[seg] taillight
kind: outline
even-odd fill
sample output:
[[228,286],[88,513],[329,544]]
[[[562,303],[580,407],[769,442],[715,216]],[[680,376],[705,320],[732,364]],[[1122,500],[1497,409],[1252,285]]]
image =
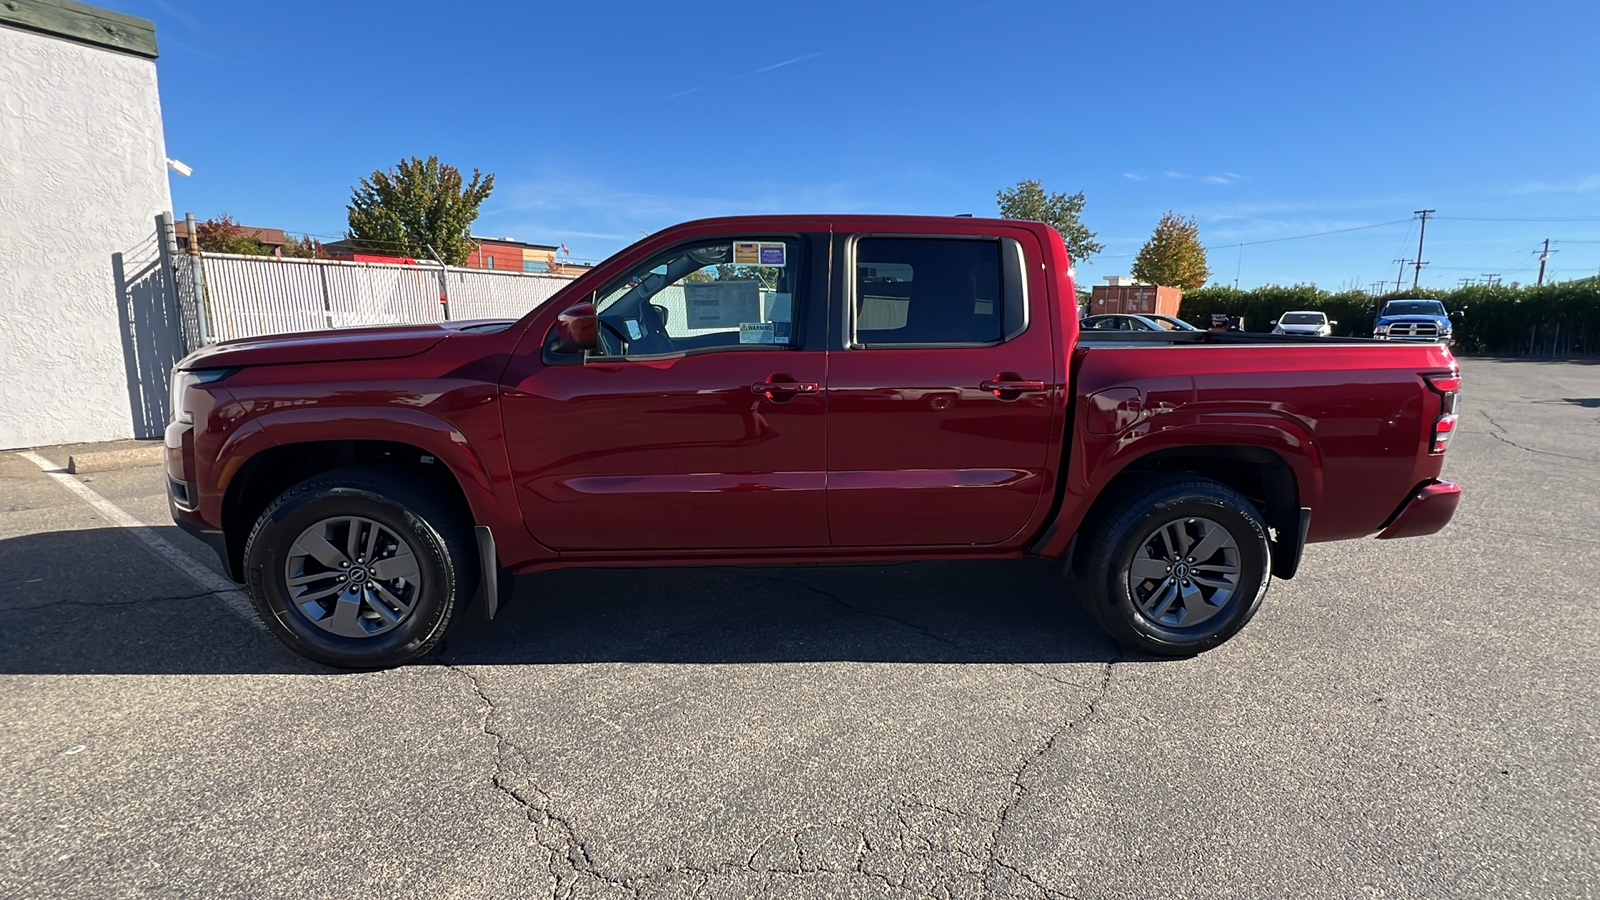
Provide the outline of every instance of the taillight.
[[1428,375],[1424,376],[1430,388],[1441,396],[1440,413],[1434,423],[1430,448],[1430,454],[1444,454],[1457,426],[1461,379],[1459,373],[1437,375]]

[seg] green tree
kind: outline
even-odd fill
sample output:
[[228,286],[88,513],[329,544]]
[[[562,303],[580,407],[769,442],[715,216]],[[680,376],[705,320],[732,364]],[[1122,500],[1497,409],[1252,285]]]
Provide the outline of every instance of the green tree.
[[272,255],[272,250],[234,221],[229,213],[223,212],[218,217],[196,223],[194,238],[200,249],[205,252],[251,255]]
[[1158,223],[1151,238],[1146,242],[1137,255],[1131,270],[1133,277],[1143,282],[1188,290],[1202,287],[1210,275],[1205,248],[1199,242],[1197,225],[1194,217],[1180,218],[1170,211]]
[[352,190],[353,196],[348,208],[348,237],[384,253],[430,259],[429,246],[449,265],[463,265],[473,249],[468,233],[482,202],[492,193],[494,174],[482,175],[474,168],[470,183],[465,183],[460,170],[431,156],[425,160],[414,156],[386,172],[376,171]]
[[997,192],[999,210],[1002,218],[1038,221],[1051,225],[1061,234],[1074,263],[1089,263],[1093,255],[1104,249],[1104,245],[1095,241],[1096,233],[1090,231],[1079,219],[1086,201],[1082,191],[1072,195],[1045,192],[1037,179],[1023,179],[1011,188]]

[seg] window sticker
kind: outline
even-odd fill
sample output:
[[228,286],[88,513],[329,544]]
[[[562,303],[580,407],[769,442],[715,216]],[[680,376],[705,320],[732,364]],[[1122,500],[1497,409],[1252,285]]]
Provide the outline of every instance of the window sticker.
[[779,267],[786,266],[786,245],[782,243],[760,243],[759,248],[759,264],[763,266],[775,266]]
[[629,319],[624,321],[631,340],[640,340],[643,336],[643,331],[638,321],[633,319]]
[[740,264],[757,265],[761,264],[761,257],[762,245],[753,241],[735,241],[733,245],[733,264]]
[[762,317],[764,321],[775,322],[792,322],[792,306],[793,294],[786,292],[764,292],[762,296],[764,305]]
[[720,328],[737,328],[741,323],[761,319],[761,301],[760,282],[753,280],[710,281],[685,283],[682,287],[687,307],[687,327],[693,329]]
[[770,344],[775,343],[775,337],[774,322],[745,322],[740,324],[739,339],[740,344]]

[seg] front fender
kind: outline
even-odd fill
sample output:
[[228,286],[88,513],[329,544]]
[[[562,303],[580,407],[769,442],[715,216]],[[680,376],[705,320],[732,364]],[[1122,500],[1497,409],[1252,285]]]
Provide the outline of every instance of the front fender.
[[[409,445],[431,455],[453,474],[464,495],[475,523],[491,527],[497,535],[521,532],[521,522],[509,486],[509,474],[502,463],[497,469],[495,456],[483,454],[459,427],[422,409],[402,407],[303,407],[263,411],[239,426],[220,445],[214,462],[209,468],[217,477],[200,488],[210,521],[221,524],[223,502],[233,481],[248,461],[269,449],[294,445],[346,441],[380,441]],[[498,442],[498,416],[493,417],[495,433],[488,438]]]

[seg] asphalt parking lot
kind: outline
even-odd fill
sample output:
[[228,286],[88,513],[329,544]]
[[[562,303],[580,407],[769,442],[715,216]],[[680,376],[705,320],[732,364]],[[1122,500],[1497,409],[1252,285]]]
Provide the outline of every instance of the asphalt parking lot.
[[[1231,643],[1193,660],[1159,661],[1118,653],[1062,593],[1053,568],[1040,563],[951,563],[839,568],[580,570],[524,578],[500,621],[467,620],[431,659],[396,671],[350,675],[303,662],[236,610],[237,599],[183,573],[151,548],[150,536],[181,550],[191,569],[218,570],[210,551],[169,525],[158,466],[143,465],[68,476],[126,515],[93,506],[23,454],[0,452],[0,896],[17,897],[1419,897],[1595,897],[1600,885],[1600,365],[1465,360],[1465,414],[1444,473],[1467,491],[1454,524],[1432,538],[1312,545],[1297,579],[1275,583],[1258,618]],[[43,448],[38,455],[58,467],[75,448]]]

